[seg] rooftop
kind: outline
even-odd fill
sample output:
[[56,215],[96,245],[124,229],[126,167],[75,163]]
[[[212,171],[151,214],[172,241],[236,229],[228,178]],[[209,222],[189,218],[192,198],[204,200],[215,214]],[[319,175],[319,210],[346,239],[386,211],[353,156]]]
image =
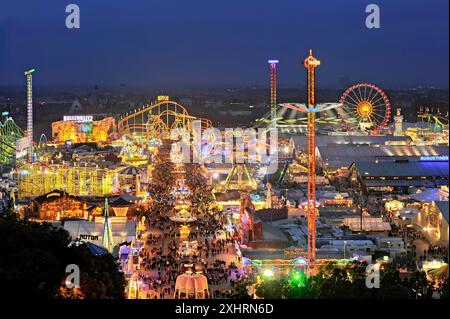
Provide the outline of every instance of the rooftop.
[[400,162],[391,161],[379,162],[377,163],[373,161],[355,161],[354,164],[357,169],[362,176],[385,177],[419,177],[423,176],[428,177],[444,177],[448,178],[449,174],[449,166],[448,162],[428,162],[424,161]]
[[447,201],[436,201],[435,203],[439,210],[441,212],[445,219],[448,225],[449,223],[449,202]]
[[327,167],[348,167],[356,160],[365,160],[369,161],[378,159],[379,160],[391,160],[400,159],[419,160],[421,156],[448,156],[449,152],[448,148],[445,146],[422,146],[400,145],[378,145],[380,146],[370,145],[349,144],[347,145],[335,145],[319,146],[318,151],[322,160],[328,164]]
[[[412,142],[411,138],[407,136],[340,136],[320,135],[316,135],[316,143],[317,147],[329,146],[336,145],[344,145],[348,144],[353,145],[385,145],[389,142]],[[294,135],[292,139],[297,149],[306,149],[307,145],[307,135]]]

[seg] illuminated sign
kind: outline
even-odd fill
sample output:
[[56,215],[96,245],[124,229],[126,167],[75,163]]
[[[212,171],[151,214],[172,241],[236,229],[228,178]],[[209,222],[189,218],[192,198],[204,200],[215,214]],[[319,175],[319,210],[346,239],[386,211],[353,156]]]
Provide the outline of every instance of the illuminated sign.
[[22,149],[24,150],[16,151],[16,159],[18,159],[22,158],[26,156],[28,152],[27,153],[27,149]]
[[284,251],[284,255],[305,255],[307,252],[302,248],[291,248],[289,249],[285,249]]
[[27,155],[27,150],[32,146],[31,137],[32,136],[27,136],[22,138],[21,138],[16,141],[16,159],[22,158],[23,157]]
[[92,122],[93,120],[93,116],[89,115],[73,115],[69,116],[65,116],[63,117],[63,121],[68,122],[83,122],[81,123],[88,122]]
[[99,240],[99,236],[97,235],[90,235],[80,234],[79,236],[80,240]]
[[420,157],[420,161],[449,161],[449,157],[444,155],[440,156],[422,156]]
[[28,148],[32,145],[31,138],[28,136],[21,138],[16,141],[16,149],[19,150],[20,150]]
[[48,198],[53,197],[57,197],[61,195],[59,192],[55,192],[53,193],[49,193],[46,197]]
[[169,101],[169,96],[158,96],[157,99],[158,102],[167,101]]

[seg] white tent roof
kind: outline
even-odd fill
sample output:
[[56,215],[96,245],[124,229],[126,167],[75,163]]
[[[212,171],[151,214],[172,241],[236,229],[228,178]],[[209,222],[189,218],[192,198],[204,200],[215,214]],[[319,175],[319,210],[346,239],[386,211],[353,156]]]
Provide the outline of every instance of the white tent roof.
[[[382,218],[372,217],[363,217],[362,220],[362,226],[363,230],[368,231],[387,231],[391,230],[391,227],[389,223],[382,220]],[[348,226],[352,231],[360,231],[361,229],[361,222],[360,217],[345,217],[344,220],[344,224]]]

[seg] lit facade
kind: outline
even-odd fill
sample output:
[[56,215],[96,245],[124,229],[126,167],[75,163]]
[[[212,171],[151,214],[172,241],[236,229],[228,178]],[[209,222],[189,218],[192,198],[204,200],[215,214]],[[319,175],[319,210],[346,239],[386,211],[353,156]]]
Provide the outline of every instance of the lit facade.
[[23,165],[18,171],[18,194],[19,198],[23,198],[30,197],[47,193],[57,189],[64,191],[70,194],[77,195],[103,196],[111,194],[113,190],[115,172],[112,170],[95,167],[65,166],[61,165],[49,165],[47,166],[37,163]]
[[92,142],[97,143],[103,143],[110,142],[110,137],[116,128],[115,118],[110,117],[97,121],[93,120],[92,116],[65,116],[64,121],[52,122],[52,137],[55,143],[63,143],[70,141],[73,143],[88,143]]
[[58,190],[53,191],[40,196],[32,200],[31,205],[33,217],[36,217],[43,220],[59,220],[75,218],[87,219],[88,214],[86,202],[80,198]]
[[449,224],[448,220],[449,216],[449,205],[448,201],[437,201],[430,203],[425,203],[419,213],[416,217],[414,221],[418,226],[420,226],[429,241],[434,245],[443,245],[448,247],[449,239]]

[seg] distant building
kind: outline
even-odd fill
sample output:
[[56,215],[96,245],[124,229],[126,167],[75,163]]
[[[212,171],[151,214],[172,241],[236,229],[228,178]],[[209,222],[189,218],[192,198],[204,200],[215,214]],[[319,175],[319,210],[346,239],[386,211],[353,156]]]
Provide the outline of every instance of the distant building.
[[329,244],[322,245],[319,249],[323,252],[328,251],[332,251],[334,250],[340,253],[342,257],[351,258],[357,256],[369,256],[373,255],[377,247],[371,240],[330,240]]
[[78,113],[83,111],[83,108],[81,104],[78,100],[74,100],[69,110],[69,114],[73,114]]
[[[328,135],[316,135],[316,146],[319,147],[332,146],[355,145],[368,145],[372,146],[391,145],[408,145],[412,143],[412,139],[407,136],[365,136],[343,135],[336,136]],[[291,142],[297,152],[305,152],[307,149],[307,135],[297,135],[291,137],[292,141]]]
[[190,98],[184,98],[180,99],[180,104],[186,107],[189,107],[193,105],[192,99]]
[[389,161],[402,160],[419,161],[422,157],[429,156],[448,156],[449,152],[448,147],[442,146],[423,146],[401,145],[370,145],[348,144],[346,145],[336,145],[318,146],[318,157],[324,168],[328,170],[345,169],[349,167],[354,161]]
[[72,143],[88,143],[92,142],[97,143],[104,143],[109,141],[111,134],[115,132],[116,128],[115,118],[109,117],[96,121],[92,115],[70,115],[64,117],[63,121],[53,122],[52,125],[52,137],[54,142],[59,143],[65,143],[69,141]]

